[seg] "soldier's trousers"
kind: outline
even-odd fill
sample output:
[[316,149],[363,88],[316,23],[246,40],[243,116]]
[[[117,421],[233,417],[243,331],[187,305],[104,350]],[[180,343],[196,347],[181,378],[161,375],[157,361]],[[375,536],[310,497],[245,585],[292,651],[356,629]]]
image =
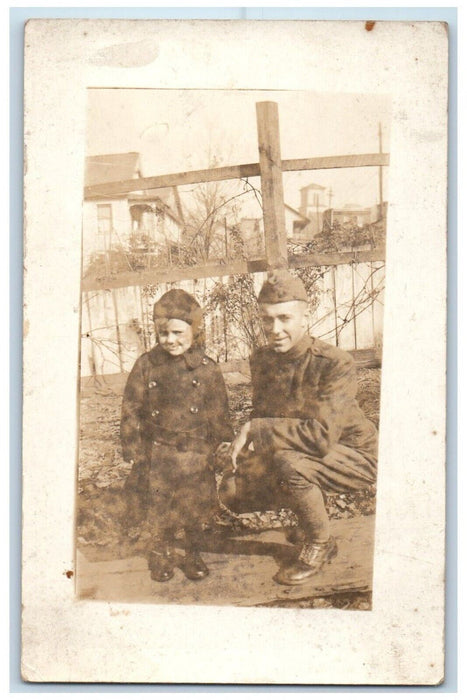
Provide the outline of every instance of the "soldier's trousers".
[[267,454],[247,456],[240,460],[236,475],[230,479],[226,479],[220,490],[221,501],[234,512],[245,512],[257,510],[266,510],[288,507],[296,514],[300,527],[304,530],[306,538],[311,541],[326,541],[329,536],[329,521],[322,492],[337,493],[359,490],[371,486],[376,481],[376,460],[373,456],[359,452],[343,445],[337,445],[324,458],[312,456],[292,450],[282,450]]

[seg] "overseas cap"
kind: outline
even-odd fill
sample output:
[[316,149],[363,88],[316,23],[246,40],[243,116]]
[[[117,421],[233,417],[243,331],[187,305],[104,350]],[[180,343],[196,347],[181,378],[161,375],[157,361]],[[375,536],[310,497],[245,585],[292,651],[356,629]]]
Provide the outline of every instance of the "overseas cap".
[[258,296],[258,303],[271,304],[281,303],[295,300],[308,302],[308,299],[304,285],[300,279],[293,276],[286,270],[269,271],[267,279],[264,283]]
[[172,289],[167,292],[154,304],[153,315],[154,321],[161,318],[170,319],[178,319],[196,327],[201,323],[202,315],[202,309],[194,297],[183,290],[179,289]]

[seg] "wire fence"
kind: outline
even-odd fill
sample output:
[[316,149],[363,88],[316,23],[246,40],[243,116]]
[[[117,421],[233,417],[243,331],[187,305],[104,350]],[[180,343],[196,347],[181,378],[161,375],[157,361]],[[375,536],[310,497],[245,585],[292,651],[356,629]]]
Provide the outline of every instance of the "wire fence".
[[[256,297],[266,276],[264,272],[189,280],[173,283],[157,283],[82,293],[81,376],[86,377],[128,372],[138,356],[152,347],[156,342],[152,319],[152,308],[155,301],[170,288],[179,287],[194,295],[205,311],[206,352],[217,361],[222,363],[247,359],[254,347],[264,342],[257,310]],[[385,264],[381,262],[348,263],[318,267],[297,271],[305,282],[312,310],[309,334],[347,350],[375,349],[378,353],[382,347]]]

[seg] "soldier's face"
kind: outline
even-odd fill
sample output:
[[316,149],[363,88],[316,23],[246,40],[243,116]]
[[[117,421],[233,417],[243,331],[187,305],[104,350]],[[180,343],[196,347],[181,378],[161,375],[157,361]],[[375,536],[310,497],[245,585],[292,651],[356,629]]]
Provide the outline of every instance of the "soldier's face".
[[308,307],[305,302],[297,301],[290,301],[274,304],[260,304],[260,315],[263,327],[267,337],[268,342],[276,353],[284,353],[288,351],[296,345],[303,337],[307,331],[308,325]]
[[156,330],[158,341],[162,348],[168,353],[173,356],[178,356],[183,354],[191,347],[193,340],[193,331],[191,325],[182,320],[176,319],[160,320],[156,324]]

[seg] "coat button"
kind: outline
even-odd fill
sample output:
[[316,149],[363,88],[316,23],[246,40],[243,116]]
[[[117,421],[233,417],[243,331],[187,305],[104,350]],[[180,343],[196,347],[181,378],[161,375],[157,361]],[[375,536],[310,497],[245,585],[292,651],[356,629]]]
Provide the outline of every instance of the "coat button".
[[158,416],[160,412],[158,411],[160,410],[153,410],[151,414],[154,417]]
[[203,357],[201,361],[201,362],[203,365],[207,365],[208,363],[208,359],[205,357]]
[[150,389],[156,387],[157,385],[157,381],[154,380],[149,382],[148,386]]
[[196,379],[193,379],[192,384],[194,387],[198,387],[200,386],[200,382]]
[[196,406],[192,406],[190,409],[190,412],[193,414],[197,414],[199,410]]

